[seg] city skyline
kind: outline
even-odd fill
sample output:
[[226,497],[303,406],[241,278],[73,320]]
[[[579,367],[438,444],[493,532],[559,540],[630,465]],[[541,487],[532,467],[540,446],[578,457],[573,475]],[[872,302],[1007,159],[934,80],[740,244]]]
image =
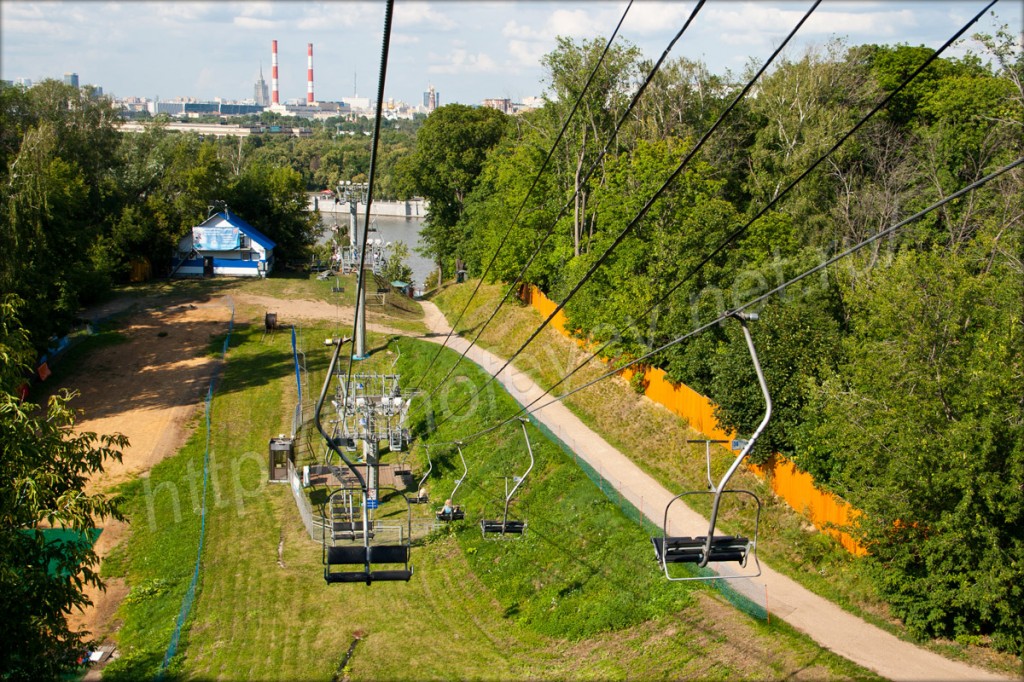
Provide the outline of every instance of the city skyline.
[[[0,76],[3,80],[61,78],[65,73],[76,72],[82,84],[93,84],[118,97],[251,101],[260,71],[270,84],[271,40],[278,40],[281,101],[306,101],[307,44],[313,43],[316,100],[336,101],[355,96],[376,98],[384,2],[165,2],[161,3],[33,2],[2,0],[0,4]],[[395,5],[385,98],[416,105],[430,85],[443,95],[442,103],[478,104],[489,97],[518,101],[545,93],[542,57],[556,47],[556,35],[580,39],[608,38],[627,4],[623,2],[401,2]],[[824,1],[798,35],[788,54],[797,58],[808,44],[822,45],[839,36],[850,44],[875,43],[939,46],[986,3],[942,0],[898,2]],[[763,61],[811,4],[802,2],[720,0],[708,2],[670,56],[704,61],[712,72],[738,74],[751,59]],[[696,3],[640,1],[633,3],[619,36],[639,47],[648,59],[657,59]],[[992,32],[1002,23],[1019,35],[1022,19],[1021,3],[1003,1],[993,7],[998,19],[987,16],[967,33]],[[967,39],[950,54],[958,56],[981,47]]]

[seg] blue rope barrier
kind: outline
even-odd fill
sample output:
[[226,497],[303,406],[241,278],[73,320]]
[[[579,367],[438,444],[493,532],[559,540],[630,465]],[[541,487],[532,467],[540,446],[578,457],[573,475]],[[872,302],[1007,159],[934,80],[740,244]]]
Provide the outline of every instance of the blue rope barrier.
[[[211,403],[217,380],[217,374],[211,378],[205,401],[205,421],[206,435],[203,468],[203,485],[200,533],[196,561],[191,581],[183,599],[182,604],[169,645],[156,678],[158,681],[162,679],[171,661],[177,653],[182,628],[190,613],[195,596],[195,591],[200,571],[205,535],[209,462],[211,435]],[[231,340],[235,312],[233,302],[230,302],[231,314],[228,327],[228,331],[223,344],[221,358],[225,357]]]

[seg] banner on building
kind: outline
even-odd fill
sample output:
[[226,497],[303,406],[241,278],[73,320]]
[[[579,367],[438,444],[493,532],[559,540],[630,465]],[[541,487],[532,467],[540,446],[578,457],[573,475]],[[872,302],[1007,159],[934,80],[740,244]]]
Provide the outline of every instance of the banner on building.
[[193,247],[199,251],[224,251],[237,249],[240,245],[240,230],[236,227],[193,227]]

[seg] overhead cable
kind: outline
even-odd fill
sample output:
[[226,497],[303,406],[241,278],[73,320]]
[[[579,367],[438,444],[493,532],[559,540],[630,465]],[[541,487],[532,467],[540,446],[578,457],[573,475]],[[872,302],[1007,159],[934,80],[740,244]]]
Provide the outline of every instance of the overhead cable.
[[[355,319],[352,338],[356,340],[360,322],[358,308],[365,295],[365,263],[370,227],[370,220],[380,131],[383,114],[384,92],[386,79],[394,0],[387,0],[385,10],[383,35],[376,107],[367,185],[367,193],[362,245],[358,270],[356,298],[357,313]],[[346,395],[351,395],[350,391],[354,357],[354,352],[349,358],[346,376]]]
[[[674,36],[635,93],[631,101],[621,116],[603,148],[591,164],[583,178],[577,185],[575,192],[552,220],[544,235],[489,317],[479,328],[474,338],[442,379],[433,388],[429,397],[433,397],[444,383],[452,376],[455,370],[489,325],[514,291],[552,234],[559,221],[574,203],[617,137],[622,126],[638,103],[640,98],[659,70],[676,43],[686,31],[707,0],[701,0],[695,6],[683,26]],[[487,271],[484,272],[473,293],[473,297],[482,284]],[[449,332],[449,338],[462,318],[461,313]],[[498,257],[496,251],[491,263]],[[468,308],[468,301],[462,313]],[[517,212],[516,222],[519,216]]]
[[[826,152],[780,192],[753,217],[746,223],[725,238],[722,243],[706,256],[662,296],[644,311],[639,318],[646,318],[659,306],[663,304],[687,281],[703,268],[710,260],[747,231],[749,227],[785,197],[789,192],[841,146],[872,117],[885,106],[949,47],[959,39],[997,0],[993,0],[963,26],[939,48],[930,55],[925,61],[864,116]],[[600,345],[572,370],[532,402],[520,410],[519,415],[568,380],[613,343],[616,337],[613,333],[611,338]]]
[[[600,68],[634,1],[630,0],[581,91],[564,122],[557,136],[520,205],[513,220],[497,246],[490,261],[481,275],[477,284],[462,310],[451,327],[444,341],[438,348],[425,370],[419,383],[414,390],[418,390],[445,347],[497,259],[498,255],[517,224],[523,210],[558,146],[578,108]],[[459,363],[456,362],[445,377],[431,392],[431,397]]]
[[[682,172],[684,168],[721,124],[725,118],[747,93],[820,4],[822,0],[816,0],[810,8],[757,72],[737,95],[712,126],[705,132],[697,143],[635,216],[618,235],[611,244],[549,315],[531,334],[528,338],[506,361],[502,367],[485,381],[483,386],[452,411],[452,415],[464,406],[492,382],[540,333],[565,306],[621,243],[639,221],[643,219],[655,203]],[[439,422],[438,427],[449,419],[450,415]]]

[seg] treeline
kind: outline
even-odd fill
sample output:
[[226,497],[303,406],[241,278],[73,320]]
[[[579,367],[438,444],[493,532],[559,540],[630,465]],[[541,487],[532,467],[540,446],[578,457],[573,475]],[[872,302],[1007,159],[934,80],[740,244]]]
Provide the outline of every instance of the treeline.
[[306,182],[300,173],[274,153],[263,150],[259,137],[240,143],[237,139],[203,140],[196,135],[172,133],[158,127],[142,134],[121,134],[116,128],[120,116],[107,99],[95,98],[80,90],[50,79],[31,88],[0,87],[0,221],[0,288],[21,300],[18,315],[37,351],[45,349],[51,336],[67,332],[79,307],[102,296],[114,284],[126,280],[133,262],[145,258],[157,276],[168,274],[177,241],[208,216],[209,207],[219,200],[278,244],[275,254],[280,258],[304,257],[316,234],[316,217],[306,211]]
[[[1024,154],[1024,58],[1012,35],[979,36],[986,57],[938,58],[808,176],[786,189],[934,52],[924,47],[831,44],[776,63],[707,141],[641,220],[633,221],[747,81],[711,74],[702,63],[679,59],[664,65],[615,139],[613,129],[650,64],[632,46],[613,47],[589,91],[580,93],[604,45],[563,40],[546,59],[550,100],[544,108],[515,118],[455,105],[434,111],[420,130],[410,188],[431,199],[425,249],[449,271],[457,257],[480,275],[498,252],[488,278],[511,283],[525,267],[527,279],[561,301],[599,259],[606,259],[566,307],[570,327],[594,341],[610,341],[606,355],[637,359],[1014,160]],[[780,452],[864,512],[857,534],[870,553],[864,563],[895,612],[917,634],[983,643],[1021,655],[1024,644],[1024,345],[1024,174],[1019,167],[763,303],[753,330],[776,409],[757,456],[762,461]],[[763,414],[763,401],[737,324],[727,322],[656,354],[649,362],[717,401],[723,423],[749,435]],[[543,173],[539,172],[577,98],[580,105]],[[780,196],[781,200],[754,222],[752,218]]]

